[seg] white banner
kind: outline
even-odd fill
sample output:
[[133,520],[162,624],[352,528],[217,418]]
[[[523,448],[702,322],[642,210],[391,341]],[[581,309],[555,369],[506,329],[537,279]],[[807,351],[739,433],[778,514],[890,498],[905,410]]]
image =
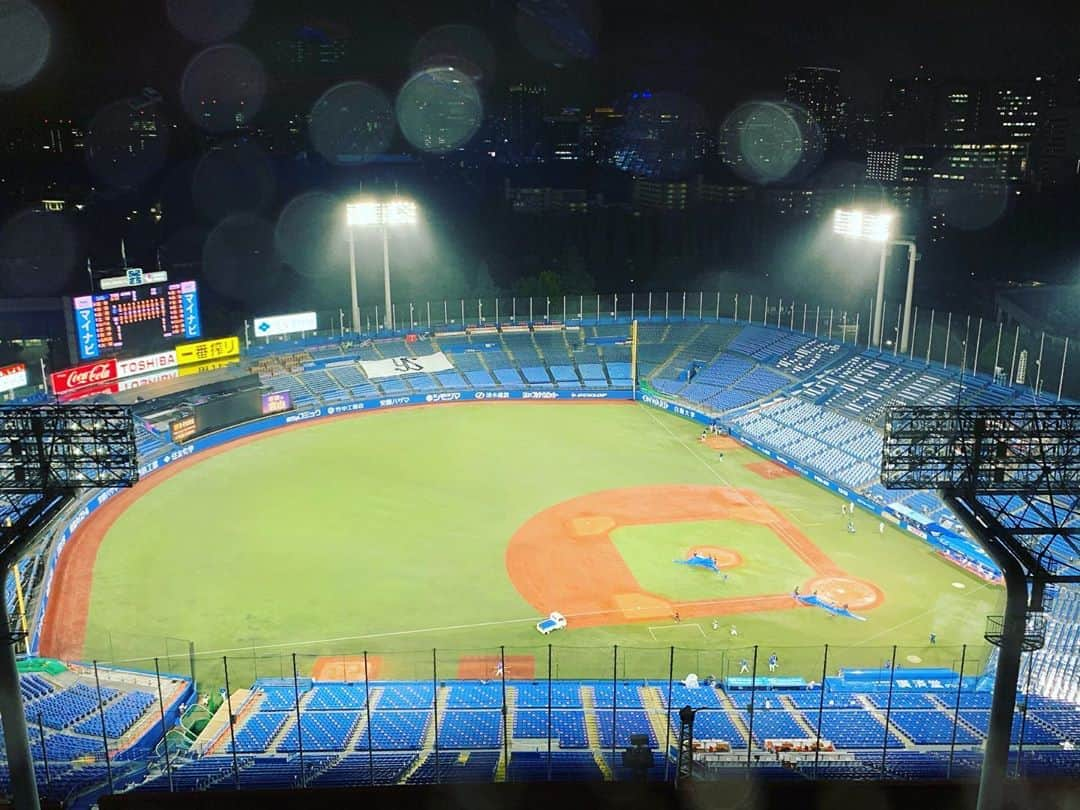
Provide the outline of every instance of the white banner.
[[149,373],[155,371],[172,368],[178,365],[176,353],[173,349],[159,353],[133,358],[116,360],[117,378],[125,378]]
[[13,390],[27,385],[27,369],[25,364],[21,363],[0,367],[0,391],[4,392]]
[[257,318],[253,320],[253,332],[255,337],[268,337],[278,335],[302,332],[313,331],[317,330],[317,320],[315,312],[302,312],[283,315]]
[[373,361],[358,361],[366,375],[371,379],[376,379],[400,376],[416,373],[431,373],[452,370],[454,366],[441,351],[434,354],[419,356],[405,356]]

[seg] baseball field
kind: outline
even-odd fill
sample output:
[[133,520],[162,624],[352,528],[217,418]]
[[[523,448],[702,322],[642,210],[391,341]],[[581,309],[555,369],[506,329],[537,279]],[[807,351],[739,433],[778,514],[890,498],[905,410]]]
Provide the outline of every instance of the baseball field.
[[[969,674],[984,665],[984,616],[997,611],[1003,592],[936,557],[925,543],[859,512],[850,533],[840,499],[725,438],[699,441],[700,427],[635,403],[459,403],[370,413],[293,426],[177,462],[107,503],[84,523],[65,551],[49,603],[41,648],[45,655],[145,667],[187,671],[190,640],[201,679],[219,683],[225,656],[235,684],[257,677],[291,675],[293,662],[302,676],[340,655],[342,674],[354,678],[365,651],[370,676],[384,678],[485,677],[503,655],[513,676],[605,677],[660,678],[669,672],[730,675],[758,656],[758,673],[817,679],[842,667],[877,666],[896,655],[896,666],[959,665],[962,644]],[[553,610],[566,615],[567,628],[542,637],[535,624]],[[851,618],[795,600],[795,588],[854,614]],[[719,571],[683,564],[694,554],[714,560]],[[764,662],[775,652],[779,663],[771,673]]]

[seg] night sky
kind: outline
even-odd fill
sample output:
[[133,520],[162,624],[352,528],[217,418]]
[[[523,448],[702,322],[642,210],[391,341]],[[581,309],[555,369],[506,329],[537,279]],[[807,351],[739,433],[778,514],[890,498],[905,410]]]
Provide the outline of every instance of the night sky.
[[[1080,13],[1076,9],[1040,14],[1028,4],[997,2],[965,3],[911,2],[880,11],[871,3],[730,3],[711,0],[696,3],[598,2],[592,9],[594,58],[557,66],[536,58],[522,43],[515,26],[515,4],[507,0],[456,0],[369,3],[341,0],[307,0],[303,3],[258,0],[246,26],[232,39],[267,57],[275,40],[304,24],[346,31],[351,44],[348,62],[340,67],[341,78],[364,78],[392,93],[409,74],[409,51],[426,30],[448,23],[469,23],[484,32],[495,47],[494,89],[519,79],[544,80],[556,101],[584,105],[609,100],[617,93],[638,88],[673,89],[693,96],[715,116],[745,97],[781,91],[784,72],[799,64],[840,67],[849,96],[871,107],[889,75],[906,75],[925,63],[938,76],[1022,78],[1034,72],[1070,69],[1080,62]],[[86,116],[108,101],[135,94],[149,84],[174,101],[185,63],[202,47],[186,40],[169,25],[163,0],[154,2],[55,0],[42,4],[53,22],[54,45],[48,66],[30,86],[4,98],[10,116]],[[278,85],[280,96],[298,89]],[[553,0],[532,0],[536,5],[552,5]]]

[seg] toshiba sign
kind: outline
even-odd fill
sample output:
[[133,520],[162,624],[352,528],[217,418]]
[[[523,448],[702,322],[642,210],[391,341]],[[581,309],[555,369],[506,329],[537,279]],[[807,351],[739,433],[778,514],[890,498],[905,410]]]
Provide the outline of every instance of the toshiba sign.
[[63,394],[85,386],[99,385],[119,379],[116,360],[109,359],[63,370],[50,375],[52,389],[55,394]]
[[177,366],[177,359],[176,352],[171,350],[156,354],[127,359],[116,359],[117,374],[120,379],[175,367]]

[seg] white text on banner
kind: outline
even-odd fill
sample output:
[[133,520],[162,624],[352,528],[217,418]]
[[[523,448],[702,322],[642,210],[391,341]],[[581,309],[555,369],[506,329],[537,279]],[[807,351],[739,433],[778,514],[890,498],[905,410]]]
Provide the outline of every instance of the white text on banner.
[[371,379],[377,379],[401,376],[417,373],[431,373],[452,370],[453,365],[442,352],[420,356],[403,356],[374,361],[358,361],[366,375]]

